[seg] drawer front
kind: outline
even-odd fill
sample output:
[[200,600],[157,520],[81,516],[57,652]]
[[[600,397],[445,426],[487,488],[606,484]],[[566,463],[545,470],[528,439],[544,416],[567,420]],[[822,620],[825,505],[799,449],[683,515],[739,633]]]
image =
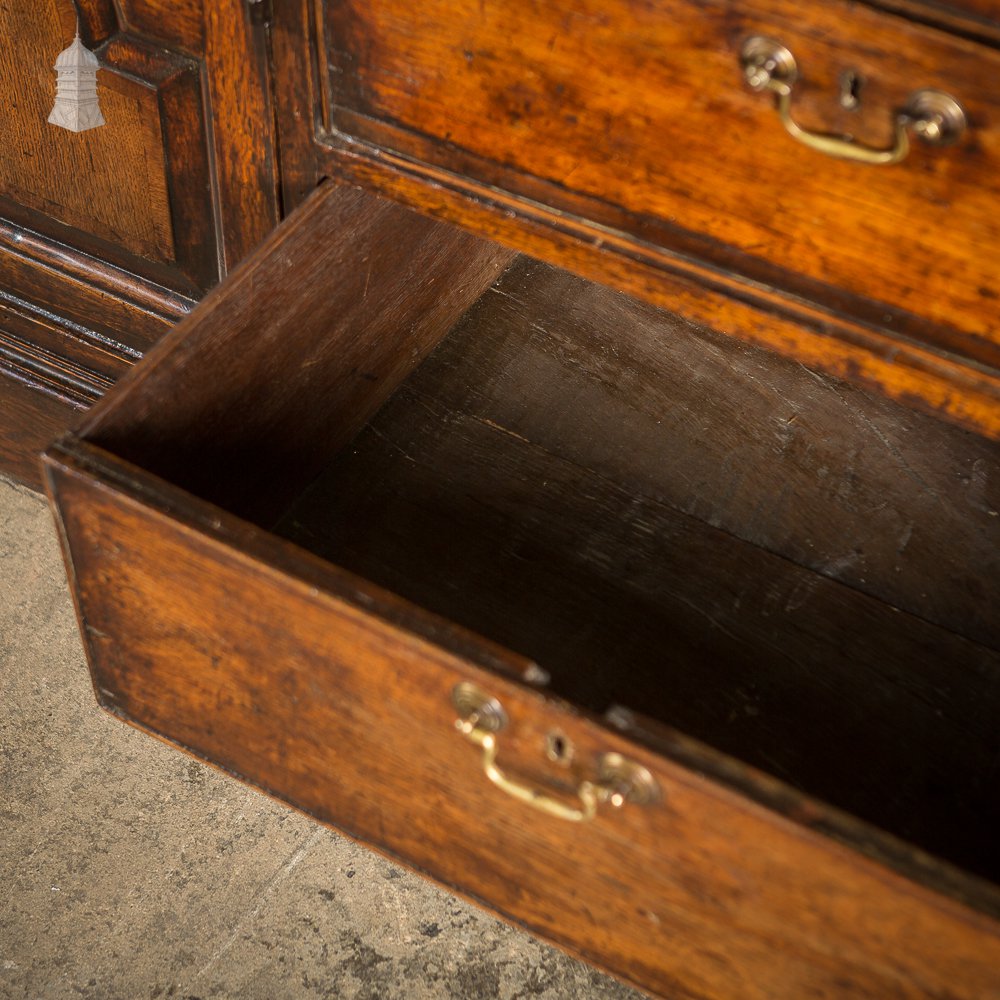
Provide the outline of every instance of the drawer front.
[[[789,802],[801,819],[794,823],[662,753],[656,753],[512,678],[526,664],[467,637],[468,657],[454,653],[456,635],[441,621],[416,631],[413,611],[400,602],[83,443],[51,451],[46,469],[56,505],[98,697],[104,707],[415,867],[531,929],[652,992],[672,997],[969,997],[997,997],[1000,942],[987,920],[802,825],[823,822],[823,813],[794,795]],[[601,807],[589,823],[548,815],[488,782],[479,750],[457,729],[453,693],[462,682],[473,683],[501,702],[509,721],[499,736],[498,763],[519,781],[572,808],[579,780],[594,776],[600,755],[614,752],[648,769],[658,788],[655,802]],[[572,748],[575,772],[545,759],[554,733]],[[502,670],[488,673],[480,664],[492,658]]]
[[[1000,53],[946,33],[853,3],[797,4],[780,0],[629,2],[431,0],[418,4],[329,0],[324,4],[332,129],[606,225],[820,301],[870,322],[992,366],[1000,361],[995,263],[1000,255],[1000,216],[995,210],[1000,161],[996,81],[1000,76]],[[807,148],[784,131],[771,93],[754,92],[743,79],[740,49],[752,35],[776,39],[794,56],[799,74],[792,87],[791,117],[805,131],[852,136],[855,147],[892,148],[895,113],[921,88],[948,92],[962,104],[969,124],[954,146],[934,149],[914,138],[905,160],[892,166],[856,163]]]

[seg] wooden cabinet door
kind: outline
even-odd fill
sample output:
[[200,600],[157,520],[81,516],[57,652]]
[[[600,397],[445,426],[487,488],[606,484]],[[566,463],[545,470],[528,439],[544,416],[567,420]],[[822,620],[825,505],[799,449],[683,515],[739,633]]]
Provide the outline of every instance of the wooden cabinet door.
[[[0,468],[36,482],[34,453],[61,428],[72,410],[88,406],[278,221],[278,205],[261,4],[227,0],[12,0],[0,9],[0,125],[5,136],[0,161]],[[53,63],[78,29],[84,44],[99,56],[98,93],[106,125],[77,134],[47,122],[57,86]]]

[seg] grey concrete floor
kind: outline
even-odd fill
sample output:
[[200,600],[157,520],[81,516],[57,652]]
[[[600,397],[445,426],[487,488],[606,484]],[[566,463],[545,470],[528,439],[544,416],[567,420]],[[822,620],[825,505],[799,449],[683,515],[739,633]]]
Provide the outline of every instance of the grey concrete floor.
[[509,998],[638,1000],[638,994],[404,871],[388,861],[101,713],[94,703],[50,515],[43,498],[0,478],[0,997],[9,998],[260,998]]

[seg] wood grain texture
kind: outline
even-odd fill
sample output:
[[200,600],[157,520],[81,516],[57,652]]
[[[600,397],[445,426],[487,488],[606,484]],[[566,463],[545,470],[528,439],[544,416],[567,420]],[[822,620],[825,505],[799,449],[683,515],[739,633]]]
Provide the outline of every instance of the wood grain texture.
[[327,75],[318,75],[309,54],[323,44],[312,18],[317,8],[310,0],[276,0],[272,33],[285,203],[300,203],[321,176],[341,176],[590,278],[621,288],[700,323],[799,360],[816,370],[844,378],[926,411],[934,412],[993,437],[1000,437],[1000,378],[995,371],[969,364],[950,352],[926,347],[883,326],[884,311],[863,310],[861,319],[849,316],[842,298],[824,304],[777,289],[774,274],[765,282],[743,280],[739,275],[705,265],[688,253],[668,248],[643,219],[644,239],[590,220],[600,217],[594,202],[561,188],[558,195],[573,201],[572,211],[552,210],[552,189],[522,175],[528,199],[357,140],[341,141],[332,134],[326,147],[315,140],[314,121],[329,122],[331,97]]
[[926,0],[862,0],[870,6],[897,13],[919,22],[935,25],[959,35],[996,44],[1000,39],[1000,14],[993,0]]
[[0,466],[4,475],[39,491],[43,490],[43,483],[40,457],[45,448],[77,418],[84,407],[75,393],[38,376],[37,371],[19,363],[20,358],[12,358],[4,337],[0,332],[0,414],[3,420],[0,436]]
[[[351,187],[328,185],[318,190],[283,229],[279,230],[150,357],[151,362],[86,420],[86,435],[140,463],[153,459],[158,473],[247,516],[265,521],[278,515],[295,484],[307,482],[328,456],[344,445],[513,257],[507,250]],[[180,389],[176,376],[181,370],[190,374]]]
[[319,164],[323,152],[316,138],[317,130],[329,131],[329,76],[315,63],[321,47],[317,36],[323,11],[311,0],[271,0],[273,14],[269,30],[271,60],[274,71],[272,91],[277,139],[281,150],[280,193],[286,213],[301,203],[327,172]]
[[[755,370],[748,351],[616,293],[523,259],[486,291],[512,261],[509,251],[347,184],[325,184],[90,414],[78,436],[53,449],[46,462],[98,698],[105,707],[408,863],[647,990],[669,997],[997,997],[1000,894],[974,872],[992,877],[998,654],[697,519],[741,521],[750,539],[794,546],[812,521],[827,517],[872,546],[873,581],[916,599],[939,552],[933,540],[899,581],[870,506],[877,495],[924,519],[913,487],[896,482],[915,456],[911,419],[885,402],[857,400],[850,406],[877,423],[843,419],[837,388],[794,366]],[[501,698],[513,721],[501,745],[507,768],[568,797],[602,751],[621,751],[654,771],[664,798],[650,809],[627,808],[581,828],[536,816],[486,783],[476,751],[454,731],[450,691],[469,678]],[[749,467],[766,453],[802,493],[824,465],[866,439],[897,448],[888,470],[862,448],[802,521],[747,506],[767,486],[733,476],[713,508],[677,510],[715,488],[674,484],[712,428],[670,429],[684,407],[724,428],[718,451],[704,457],[699,479],[716,475],[737,415],[747,423]],[[341,448],[332,497],[312,492],[309,544],[377,579],[350,573],[264,531]],[[909,844],[665,730],[663,720],[678,722],[809,790],[819,790],[916,842]],[[968,525],[959,509],[940,517],[942,529],[989,587],[988,511]],[[991,444],[941,428],[923,474],[948,479],[951,461],[990,461]],[[557,729],[577,747],[569,772],[544,761],[545,736]],[[617,729],[595,718],[612,701],[657,715]],[[524,686],[534,656],[553,676],[549,692]],[[414,185],[415,195],[447,215],[449,194]],[[927,606],[942,618],[970,610],[960,601]],[[462,323],[421,369],[413,370],[462,316]],[[510,237],[522,223],[509,218],[495,227]],[[838,539],[819,536],[825,559]]]
[[[244,258],[276,224],[279,218],[277,167],[275,156],[274,127],[264,26],[251,22],[250,5],[241,0],[198,0],[203,11],[205,43],[204,54],[211,114],[215,177],[218,190],[217,224],[220,230],[223,274]],[[162,6],[169,12],[174,6],[168,2]]]
[[[995,584],[1000,574],[1000,451],[995,444],[746,345],[563,271],[521,258],[463,319],[407,385],[435,411],[432,417],[417,403],[399,405],[399,423],[383,430],[393,442],[434,432],[435,422],[444,435],[456,420],[482,423],[654,500],[960,634],[1000,649]],[[442,460],[436,473],[446,481],[450,464]]]
[[[36,488],[40,486],[38,457],[44,446],[79,418],[79,411],[97,400],[192,304],[183,297],[19,227],[0,221],[0,374],[4,407],[0,411],[0,469]],[[24,296],[12,294],[8,289],[17,289]]]
[[0,467],[4,474],[39,490],[43,487],[39,457],[45,447],[109,389],[117,379],[133,362],[124,346],[94,331],[0,292]]
[[[158,183],[167,212],[167,226],[172,232],[169,252],[163,260],[153,255],[138,255],[112,233],[76,218],[71,226],[35,208],[31,198],[21,196],[17,190],[0,193],[0,214],[4,220],[62,244],[68,257],[78,250],[93,258],[93,270],[110,263],[120,272],[131,272],[128,281],[132,286],[145,280],[151,286],[146,295],[157,295],[157,286],[164,286],[189,299],[215,283],[219,275],[213,212],[209,156],[206,146],[204,108],[197,64],[164,52],[162,48],[127,35],[115,34],[97,52],[100,58],[141,94],[144,107],[148,105],[156,120],[157,147],[142,150],[146,159],[160,157]],[[82,186],[114,182],[105,173],[97,174],[89,164],[83,164],[90,180]],[[6,151],[14,171],[19,157],[17,149]],[[41,160],[32,169],[48,169]],[[97,135],[101,128],[81,135]],[[170,163],[169,177],[164,171]]]
[[119,0],[119,5],[129,29],[152,37],[192,54],[203,54],[205,45],[205,29],[201,5],[196,3],[177,3],[170,0]]
[[64,397],[81,408],[96,402],[114,383],[115,379],[130,367],[130,362],[116,346],[103,343],[90,331],[69,325],[50,314],[39,313],[24,303],[3,300],[0,304],[0,355],[10,367],[22,369],[26,377],[33,377],[55,395]]
[[26,304],[0,303],[0,471],[40,491],[41,485],[39,457],[46,446],[79,419],[81,412],[100,398],[114,383],[115,378],[131,366],[132,359],[115,346],[103,343],[90,331],[69,325],[50,314],[38,314]]
[[[108,0],[46,0],[38,6],[19,2],[5,7],[7,45],[0,59],[0,90],[8,140],[0,157],[0,283],[5,296],[51,315],[56,329],[73,329],[111,349],[122,362],[134,361],[277,222],[273,126],[267,98],[267,69],[263,55],[264,27],[252,24],[240,4],[226,10],[194,0],[167,4],[142,0],[116,5]],[[78,11],[82,38],[102,59],[99,83],[108,126],[75,136],[45,124],[54,91],[53,60],[72,37]],[[55,380],[39,391],[37,420],[52,423],[52,397],[73,397],[78,373],[88,364],[72,335],[57,350],[48,338],[33,344],[28,336],[11,348],[21,367],[54,355],[50,373]],[[17,457],[11,471],[34,466],[34,455],[20,451],[24,442],[35,442],[29,394],[23,387],[16,390],[21,404],[0,417],[0,436]]]
[[[803,19],[801,5],[781,0],[655,4],[574,3],[481,5],[477,0],[437,0],[423,4],[326,2],[334,128],[522,195],[522,176],[551,183],[548,205],[574,211],[563,190],[596,200],[592,219],[855,312],[898,332],[994,367],[1000,363],[1000,322],[997,318],[994,262],[1000,250],[1000,229],[994,210],[1000,149],[994,81],[1000,71],[997,52],[845,1],[815,5]],[[753,33],[779,38],[796,56],[801,72],[795,87],[795,118],[813,130],[849,133],[861,142],[884,147],[890,138],[892,113],[918,87],[956,92],[971,120],[969,137],[950,151],[914,147],[906,162],[893,168],[868,168],[807,151],[784,133],[768,98],[741,85],[739,49]],[[865,80],[860,110],[846,111],[838,105],[839,75],[851,68]]]
[[1000,438],[1000,376],[989,370],[968,366],[947,353],[931,351],[803,300],[790,300],[768,288],[742,285],[730,276],[706,270],[652,247],[638,248],[627,240],[565,217],[483,188],[472,189],[444,173],[427,174],[406,161],[383,154],[371,160],[368,151],[344,148],[325,165],[337,175],[383,193],[438,218],[447,219],[497,241],[639,297],[690,320],[775,351],[818,371],[842,378],[928,412],[932,412],[993,438]]
[[1000,683],[1000,655],[746,544],[529,443],[425,396],[403,393],[305,503],[292,509],[293,524],[277,530],[333,562],[536,662],[553,677],[553,691],[600,713],[613,703],[639,709],[985,877],[1000,878],[994,847],[1000,816],[994,791],[1000,779],[1000,749],[994,693]]
[[[488,673],[396,623],[394,599],[140,473],[86,445],[71,444],[48,457],[49,488],[57,507],[99,700],[112,712],[163,736],[491,906],[514,920],[659,995],[674,997],[969,997],[996,997],[1000,943],[995,924],[796,823],[526,687]],[[542,762],[543,737],[554,725],[576,744],[581,774],[606,750],[620,751],[652,768],[662,788],[662,802],[646,809],[626,807],[580,827],[545,818],[501,795],[483,779],[476,753],[454,730],[449,692],[462,679],[473,679],[500,698],[513,721],[501,747],[507,767],[564,791],[572,777]]]
[[1,127],[6,137],[5,152],[0,158],[0,192],[63,223],[102,236],[138,255],[162,261],[173,260],[173,238],[166,185],[164,151],[155,91],[107,67],[99,73],[99,96],[107,125],[78,135],[46,123],[55,95],[55,74],[52,67],[59,52],[73,40],[72,23],[67,31],[65,7],[55,1],[16,0],[0,9],[0,33],[7,41],[0,51]]
[[[995,581],[1000,577],[1000,518],[946,503],[917,477],[951,488],[965,443],[984,476],[999,466],[960,431],[929,453],[909,442],[905,409],[874,403],[889,435],[861,419],[847,420],[835,385],[817,386],[807,372],[773,372],[773,358],[742,348],[744,371],[718,362],[724,339],[686,330],[674,318],[536,263],[525,260],[504,275],[296,503],[275,530],[350,571],[541,664],[559,695],[599,713],[614,703],[643,711],[985,877],[1000,879],[994,843],[1000,827],[1000,735],[997,724],[1000,654],[924,621],[936,615],[987,634],[997,648]],[[795,563],[845,578],[891,604],[865,597]],[[910,528],[904,552],[879,515],[887,513]],[[797,429],[775,405],[775,387],[802,423]],[[904,449],[885,461],[890,434]]]
[[[991,693],[997,680],[998,654],[952,632],[998,646],[993,591],[1000,540],[995,492],[999,474],[995,445],[855,393],[607,289],[524,260],[471,309],[449,339],[291,517],[293,538],[408,598],[543,663],[575,701],[600,711],[611,701],[658,708],[673,722],[977,870],[992,871],[991,771],[1000,765]],[[491,281],[506,255],[364,192],[328,184],[157,351],[151,365],[94,412],[83,428],[90,440],[223,506],[267,524],[351,437]],[[865,748],[870,770],[862,782],[838,740]],[[891,605],[865,599],[823,578],[842,580]],[[437,311],[428,327],[415,322],[432,302]],[[968,495],[954,497],[954,481],[965,476]],[[346,236],[345,247],[325,239],[331,229]],[[442,303],[441,287],[460,293]]]
[[78,17],[80,33],[85,45],[91,48],[105,41],[118,30],[118,18],[115,0],[73,0],[71,5],[62,0],[57,0],[64,26],[72,30]]
[[194,303],[191,299],[72,248],[65,244],[0,219],[0,281],[4,297],[26,300],[37,310],[55,313],[69,325],[93,331],[96,338],[118,346],[134,361],[175,322],[190,311]]

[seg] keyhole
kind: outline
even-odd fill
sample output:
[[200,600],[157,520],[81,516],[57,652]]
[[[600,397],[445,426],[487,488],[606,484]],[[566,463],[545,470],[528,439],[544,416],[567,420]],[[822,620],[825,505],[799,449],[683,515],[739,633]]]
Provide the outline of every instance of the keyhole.
[[854,70],[847,70],[840,75],[840,103],[843,108],[850,110],[856,110],[860,104],[860,92],[863,82],[861,76]]
[[546,756],[555,763],[568,764],[573,757],[574,747],[570,740],[558,731],[551,731],[546,738]]

